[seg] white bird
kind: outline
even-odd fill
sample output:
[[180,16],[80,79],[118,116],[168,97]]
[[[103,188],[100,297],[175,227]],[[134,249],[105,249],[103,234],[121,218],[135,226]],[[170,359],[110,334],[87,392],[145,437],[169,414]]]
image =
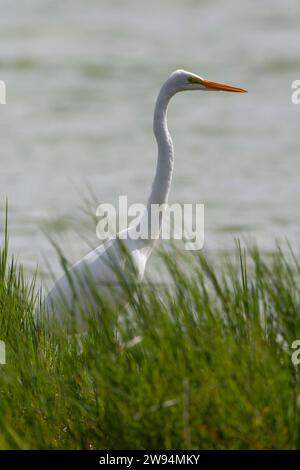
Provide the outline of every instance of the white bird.
[[[153,129],[158,148],[158,154],[156,170],[152,188],[145,211],[137,226],[128,228],[120,233],[122,240],[122,245],[126,250],[131,262],[125,262],[120,249],[118,238],[109,240],[89,253],[68,270],[56,283],[45,300],[45,306],[50,317],[54,316],[59,319],[66,309],[74,312],[80,323],[80,314],[89,304],[90,298],[94,296],[93,292],[106,292],[108,288],[110,295],[116,298],[112,300],[120,302],[120,296],[119,275],[134,275],[137,281],[141,281],[144,275],[147,261],[151,254],[154,244],[160,235],[162,216],[156,224],[151,219],[151,206],[155,204],[161,206],[167,204],[171,184],[174,162],[174,152],[172,140],[167,125],[167,109],[171,98],[177,93],[183,91],[207,90],[233,92],[247,92],[244,89],[207,80],[195,74],[182,70],[175,70],[162,86],[158,95],[155,107],[153,123]],[[146,226],[150,236],[136,239],[137,227],[143,231]],[[114,286],[113,291],[110,286]]]

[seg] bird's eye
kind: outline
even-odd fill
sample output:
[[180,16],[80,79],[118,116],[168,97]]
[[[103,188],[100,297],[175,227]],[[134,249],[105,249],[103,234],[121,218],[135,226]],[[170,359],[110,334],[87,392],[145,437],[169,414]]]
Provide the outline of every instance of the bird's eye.
[[189,84],[190,83],[199,85],[203,85],[203,79],[200,77],[194,76],[190,76],[192,77],[188,77]]

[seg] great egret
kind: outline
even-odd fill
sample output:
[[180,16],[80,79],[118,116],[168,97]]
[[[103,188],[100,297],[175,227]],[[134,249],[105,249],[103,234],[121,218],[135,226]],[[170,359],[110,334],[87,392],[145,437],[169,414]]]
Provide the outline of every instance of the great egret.
[[[118,277],[115,272],[117,268],[126,275],[126,269],[134,270],[137,280],[141,280],[144,275],[146,264],[152,251],[154,243],[159,237],[161,228],[162,218],[160,218],[156,226],[151,228],[151,237],[135,239],[132,235],[133,228],[136,235],[136,227],[130,227],[122,232],[122,242],[131,260],[131,266],[122,260],[118,239],[112,239],[90,252],[61,277],[51,290],[45,301],[46,308],[50,316],[54,315],[59,318],[65,307],[74,312],[78,316],[78,305],[84,306],[90,295],[91,283],[93,284],[93,289],[105,290],[108,286],[117,286],[112,295],[118,296]],[[192,73],[182,70],[175,70],[162,86],[156,101],[153,123],[153,129],[158,148],[158,154],[156,170],[151,192],[147,204],[146,209],[139,224],[151,226],[151,205],[162,205],[167,203],[172,177],[174,161],[174,153],[172,140],[167,127],[167,110],[170,99],[177,93],[182,91],[205,90],[233,92],[246,92],[245,89],[210,81]],[[112,268],[111,260],[118,264]]]

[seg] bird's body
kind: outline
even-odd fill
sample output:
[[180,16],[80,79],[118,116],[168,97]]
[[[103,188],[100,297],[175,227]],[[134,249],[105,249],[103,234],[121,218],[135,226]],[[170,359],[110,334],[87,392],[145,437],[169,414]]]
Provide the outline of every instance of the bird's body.
[[[170,99],[178,92],[188,90],[219,90],[237,92],[244,92],[245,90],[227,85],[209,81],[191,73],[181,70],[176,70],[163,85],[157,99],[154,113],[153,128],[158,148],[157,166],[151,192],[143,215],[136,227],[130,227],[121,233],[117,239],[112,239],[90,252],[61,277],[50,292],[45,301],[45,305],[49,315],[54,315],[59,318],[66,309],[74,311],[78,315],[90,304],[90,300],[97,291],[112,296],[114,301],[122,304],[122,298],[120,284],[120,276],[128,274],[128,269],[138,282],[143,278],[147,262],[151,254],[154,244],[159,238],[162,221],[162,213],[158,221],[154,221],[151,216],[151,207],[155,205],[161,207],[167,204],[171,184],[174,161],[174,153],[172,140],[167,127],[167,110]],[[147,236],[136,237],[132,233],[142,232],[147,229]],[[126,256],[122,255],[125,248]],[[121,246],[119,238],[123,239]]]
[[[136,248],[133,241],[129,240],[124,244],[120,245],[119,240],[109,240],[89,253],[76,263],[58,280],[45,300],[45,304],[48,314],[57,316],[62,311],[70,311],[75,313],[80,324],[82,313],[87,311],[96,301],[98,293],[119,304],[122,305],[122,289],[120,286],[120,277],[124,271],[124,268],[129,269],[128,263],[126,263],[127,257],[130,257],[131,263],[130,269],[135,273],[137,281],[142,280],[145,270],[147,258],[141,251]],[[126,249],[126,256],[123,250]]]

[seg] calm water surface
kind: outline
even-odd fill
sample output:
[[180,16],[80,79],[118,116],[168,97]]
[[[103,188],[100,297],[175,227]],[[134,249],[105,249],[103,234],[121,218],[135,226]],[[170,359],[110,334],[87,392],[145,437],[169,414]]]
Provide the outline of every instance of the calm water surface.
[[242,86],[250,90],[248,95],[205,93],[177,95],[169,111],[169,123],[175,144],[176,158],[171,202],[203,202],[205,206],[205,245],[209,248],[232,248],[234,236],[254,237],[263,248],[273,249],[275,238],[287,237],[297,245],[300,234],[300,134],[300,106],[291,104],[291,81],[300,78],[300,2],[295,0],[272,0],[184,1],[90,0],[86,2],[75,0],[26,0],[19,2],[0,0],[0,78],[7,83],[7,106],[0,106],[0,198],[2,215],[6,195],[9,200],[11,248],[28,269],[49,262],[56,270],[52,249],[43,231],[59,234],[61,243],[74,261],[88,250],[82,238],[87,237],[96,245],[95,227],[81,209],[90,187],[98,202],[116,202],[119,194],[127,194],[130,202],[142,202],[146,200],[154,172],[156,152],[152,131],[153,106],[160,85],[175,68],[185,68],[208,78]]

